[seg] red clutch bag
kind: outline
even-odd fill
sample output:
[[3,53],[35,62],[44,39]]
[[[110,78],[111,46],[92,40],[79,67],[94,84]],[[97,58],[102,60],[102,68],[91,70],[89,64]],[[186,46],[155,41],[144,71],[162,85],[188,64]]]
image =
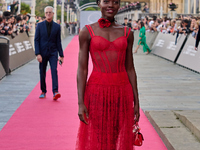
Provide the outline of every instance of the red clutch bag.
[[137,146],[141,146],[142,145],[144,140],[143,136],[140,132],[140,128],[138,124],[138,122],[136,122],[136,123],[133,127],[133,135],[134,133],[133,138],[133,145]]

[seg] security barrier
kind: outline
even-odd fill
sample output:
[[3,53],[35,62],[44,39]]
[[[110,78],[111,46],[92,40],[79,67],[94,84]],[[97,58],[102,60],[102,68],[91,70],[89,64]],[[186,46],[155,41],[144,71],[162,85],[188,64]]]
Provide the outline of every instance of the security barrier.
[[146,39],[147,45],[148,45],[151,50],[153,45],[155,41],[155,40],[158,35],[159,32],[146,32]]
[[[198,72],[200,73],[200,45],[199,47],[197,51],[196,51],[194,46],[196,41],[195,38],[190,35],[179,34],[178,38],[177,39],[177,44],[175,44],[175,42],[177,35],[159,33],[157,32],[146,32],[146,40],[147,44],[150,48],[152,51],[152,53],[158,56],[162,57],[171,61],[178,64]],[[139,31],[134,31],[134,40],[133,51],[137,46],[139,38]]]
[[198,72],[200,72],[200,45],[197,52],[195,49],[195,44],[196,40],[191,36],[193,35],[189,35],[189,37],[186,42],[184,47],[177,61],[177,64],[179,64],[185,67],[189,68]]
[[177,40],[177,44],[175,46],[176,35],[159,33],[153,45],[152,49],[152,53],[154,54],[162,57],[172,61],[175,62],[175,60],[176,60],[180,50],[181,50],[182,47],[185,40],[186,40],[186,36],[184,34],[180,34]]
[[13,39],[10,39],[9,55],[10,57],[10,70],[12,71],[17,68],[21,66],[35,58],[35,56],[33,48],[26,33],[21,33]]

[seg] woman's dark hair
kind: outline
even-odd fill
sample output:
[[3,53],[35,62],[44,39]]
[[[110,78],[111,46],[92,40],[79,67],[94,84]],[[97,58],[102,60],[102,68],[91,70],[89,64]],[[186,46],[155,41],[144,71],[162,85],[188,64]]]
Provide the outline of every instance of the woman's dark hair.
[[144,22],[141,21],[140,24],[142,29],[143,25],[144,27]]

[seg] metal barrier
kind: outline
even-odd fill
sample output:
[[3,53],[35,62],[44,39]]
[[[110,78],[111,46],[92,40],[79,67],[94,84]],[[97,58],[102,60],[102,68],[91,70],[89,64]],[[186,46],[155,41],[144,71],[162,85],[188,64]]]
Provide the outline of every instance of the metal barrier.
[[35,54],[31,43],[26,33],[21,33],[13,39],[10,39],[9,56],[10,54],[10,70],[12,71],[17,68],[25,64],[35,58]]
[[186,36],[184,34],[180,34],[177,41],[177,43],[175,46],[176,33],[175,35],[169,34],[167,34],[159,33],[156,39],[155,40],[155,41],[152,48],[152,53],[161,57],[165,58],[174,62],[176,61],[174,60],[176,60],[179,53],[182,48],[182,46],[185,40],[186,40]]
[[7,40],[7,43],[0,43],[0,60],[6,74],[7,76],[10,72],[9,67],[9,45],[10,41],[9,38],[2,36],[0,38],[2,42],[2,38],[3,40]]
[[200,72],[200,45],[197,51],[195,49],[195,41],[196,41],[194,37],[191,36],[193,35],[189,35],[189,37],[186,42],[177,61],[177,64],[181,65],[188,68],[198,72]]

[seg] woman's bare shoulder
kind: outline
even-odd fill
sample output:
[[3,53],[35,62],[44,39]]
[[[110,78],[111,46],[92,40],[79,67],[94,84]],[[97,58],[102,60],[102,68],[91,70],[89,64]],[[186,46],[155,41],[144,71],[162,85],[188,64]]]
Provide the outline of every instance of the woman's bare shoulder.
[[86,26],[84,26],[81,30],[79,34],[79,40],[89,39],[90,35],[90,34]]
[[96,22],[94,23],[89,25],[93,28],[95,28],[99,27],[99,26],[98,22]]

